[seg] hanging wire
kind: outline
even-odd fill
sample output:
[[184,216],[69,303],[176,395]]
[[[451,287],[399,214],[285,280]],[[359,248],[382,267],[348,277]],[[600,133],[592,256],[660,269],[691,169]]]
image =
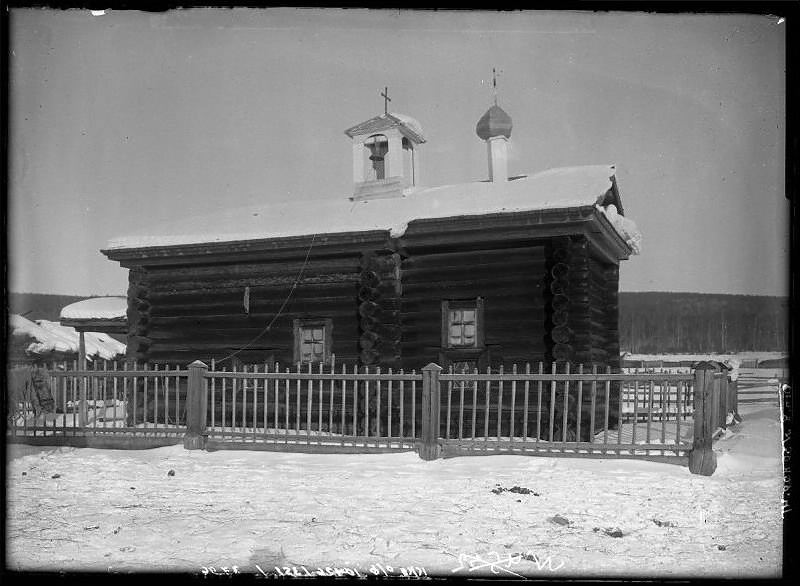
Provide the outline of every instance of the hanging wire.
[[265,328],[254,338],[244,346],[227,356],[215,362],[218,364],[234,357],[250,347],[270,330],[273,325],[280,316],[288,304],[293,294],[299,283],[306,268],[315,240],[316,234],[313,234],[303,263],[292,286],[277,313]]

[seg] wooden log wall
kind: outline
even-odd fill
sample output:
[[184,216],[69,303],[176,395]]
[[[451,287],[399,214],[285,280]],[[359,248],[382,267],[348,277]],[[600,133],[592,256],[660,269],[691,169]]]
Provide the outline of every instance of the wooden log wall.
[[[146,329],[139,328],[138,333],[147,335],[150,345],[144,353],[150,361],[186,363],[196,360],[222,360],[236,352],[235,360],[244,363],[260,363],[274,361],[289,365],[294,359],[294,318],[329,318],[333,320],[333,351],[338,360],[354,362],[359,359],[358,287],[361,270],[358,250],[348,255],[312,257],[304,264],[304,258],[251,261],[239,263],[212,263],[196,266],[151,266],[136,283],[148,302]],[[246,287],[249,292],[248,308],[244,303]]]
[[147,360],[150,347],[152,343],[150,331],[151,305],[149,299],[149,292],[146,281],[147,275],[144,267],[135,267],[130,269],[129,276],[127,319],[128,325],[126,354],[128,359],[137,362],[143,362]]
[[574,326],[579,323],[579,316],[575,315],[573,305],[574,294],[572,285],[575,280],[572,276],[573,269],[570,242],[568,236],[550,239],[545,249],[546,258],[544,279],[545,285],[544,295],[545,303],[545,322],[543,330],[545,345],[545,361],[550,362],[565,363],[574,361],[575,350],[573,336]]
[[391,367],[399,366],[401,350],[400,346],[401,334],[400,302],[401,294],[400,269],[400,258],[398,254],[369,252],[361,255],[358,291],[359,361],[364,366],[379,364]]
[[403,368],[420,368],[430,362],[438,362],[442,351],[441,326],[442,322],[441,305],[443,300],[484,298],[485,347],[484,365],[496,365],[518,361],[536,361],[544,359],[544,286],[545,262],[544,245],[487,250],[418,252],[402,261],[402,290],[401,319],[403,334],[401,346]]

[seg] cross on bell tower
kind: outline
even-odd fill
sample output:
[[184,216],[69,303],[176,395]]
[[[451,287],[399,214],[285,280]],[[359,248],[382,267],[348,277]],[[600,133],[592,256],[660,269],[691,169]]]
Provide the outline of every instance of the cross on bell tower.
[[492,81],[493,87],[493,92],[494,104],[497,105],[497,79],[498,75],[502,74],[502,70],[499,74],[493,66],[493,77]]
[[380,94],[384,99],[385,113],[385,115],[388,114],[388,102],[392,101],[390,97],[389,99],[388,92],[388,86],[387,88],[385,85],[384,92]]

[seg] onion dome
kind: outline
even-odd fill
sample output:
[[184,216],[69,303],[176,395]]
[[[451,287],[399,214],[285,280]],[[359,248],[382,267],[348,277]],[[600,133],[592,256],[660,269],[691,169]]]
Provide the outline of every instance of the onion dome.
[[510,116],[497,105],[492,105],[478,122],[476,128],[476,132],[479,138],[483,140],[502,135],[510,139],[512,127],[512,121]]

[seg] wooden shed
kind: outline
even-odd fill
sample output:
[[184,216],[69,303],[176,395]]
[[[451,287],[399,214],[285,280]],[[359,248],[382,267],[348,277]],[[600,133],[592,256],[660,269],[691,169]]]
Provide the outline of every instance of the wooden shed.
[[511,118],[495,105],[479,121],[476,132],[487,145],[489,180],[426,189],[419,186],[418,149],[425,141],[420,125],[407,115],[384,113],[345,131],[353,146],[353,194],[304,203],[224,210],[212,215],[189,218],[143,234],[115,239],[102,253],[129,269],[127,328],[129,358],[185,364],[194,360],[297,363],[335,361],[418,369],[430,362],[472,368],[535,360],[619,366],[618,302],[619,264],[637,250],[639,236],[634,224],[625,218],[612,165],[559,168],[531,175],[508,176],[506,146],[511,134]]

